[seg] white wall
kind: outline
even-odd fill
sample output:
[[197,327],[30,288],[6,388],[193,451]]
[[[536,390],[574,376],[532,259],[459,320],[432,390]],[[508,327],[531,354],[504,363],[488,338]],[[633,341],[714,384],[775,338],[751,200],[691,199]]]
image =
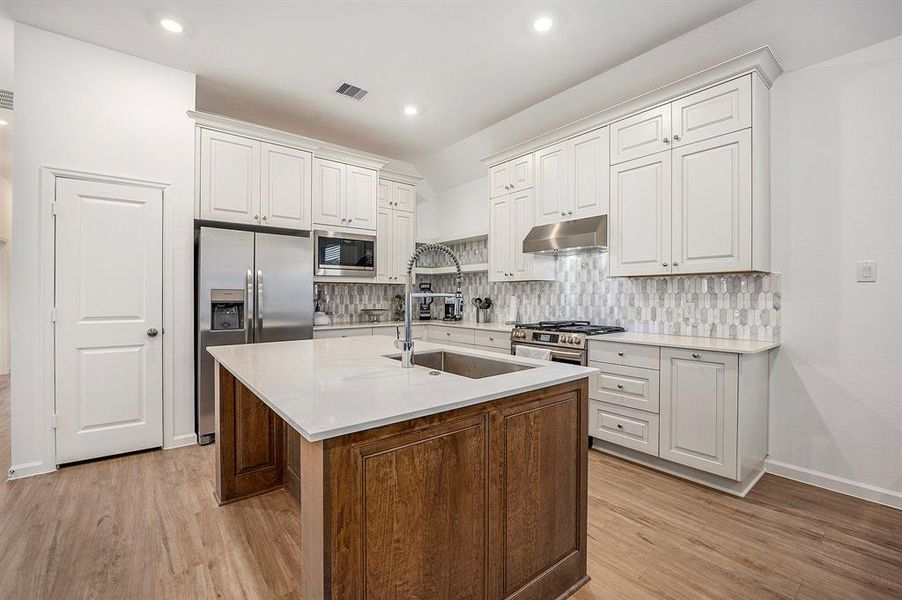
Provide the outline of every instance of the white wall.
[[0,173],[0,375],[10,373],[10,351],[9,312],[11,277],[11,268],[12,206],[12,183]]
[[438,193],[432,191],[429,195],[422,192],[418,195],[417,212],[417,239],[446,239],[487,232],[489,227],[488,186],[487,177],[482,178]]
[[40,247],[39,176],[41,167],[46,166],[170,182],[165,218],[169,226],[165,251],[175,257],[172,285],[174,324],[166,333],[174,342],[174,394],[173,429],[163,434],[165,444],[188,443],[194,437],[192,326],[193,179],[194,127],[184,111],[194,107],[195,75],[16,23],[15,38],[16,106],[13,231],[16,247],[13,257],[12,346],[11,416],[12,420],[12,462],[16,477],[52,469],[53,438],[42,394],[44,356],[40,333],[48,317],[48,307],[40,303],[41,280],[38,265]]
[[[772,243],[774,271],[782,272],[782,346],[774,361],[771,383],[770,454],[777,472],[902,506],[902,242],[902,36],[780,77],[772,92]],[[856,283],[856,260],[878,260],[878,283]]]

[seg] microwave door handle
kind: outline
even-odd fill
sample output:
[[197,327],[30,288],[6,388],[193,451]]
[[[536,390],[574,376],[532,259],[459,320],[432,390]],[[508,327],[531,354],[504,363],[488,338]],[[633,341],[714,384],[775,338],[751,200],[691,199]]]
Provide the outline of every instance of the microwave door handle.
[[253,341],[254,326],[254,309],[255,303],[253,302],[254,292],[254,279],[252,269],[248,268],[246,272],[246,289],[245,324],[245,343],[250,343]]
[[260,339],[257,341],[263,341],[263,273],[262,269],[257,271],[257,286],[256,309],[257,319],[256,326],[256,330]]

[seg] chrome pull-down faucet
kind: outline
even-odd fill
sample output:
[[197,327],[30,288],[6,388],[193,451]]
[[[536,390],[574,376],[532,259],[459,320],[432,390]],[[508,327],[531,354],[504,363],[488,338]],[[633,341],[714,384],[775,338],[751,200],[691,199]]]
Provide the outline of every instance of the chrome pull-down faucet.
[[[461,289],[462,281],[461,266],[458,258],[450,248],[442,244],[430,243],[418,247],[409,259],[407,266],[405,288],[404,339],[400,340],[400,331],[397,331],[396,347],[402,351],[401,365],[405,368],[410,368],[414,366],[414,342],[412,334],[412,316],[414,308],[414,299],[431,297],[436,298],[454,297],[456,299],[455,306],[455,317],[459,317],[462,305],[462,294]],[[433,292],[413,292],[413,270],[419,257],[428,250],[437,250],[450,257],[456,268],[456,292],[451,293]]]

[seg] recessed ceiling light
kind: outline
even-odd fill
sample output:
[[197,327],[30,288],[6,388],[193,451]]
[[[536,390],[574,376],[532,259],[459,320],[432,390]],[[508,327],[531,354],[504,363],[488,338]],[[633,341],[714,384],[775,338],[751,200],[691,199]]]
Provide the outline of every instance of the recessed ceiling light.
[[0,126],[4,126],[8,125],[8,122],[2,119],[0,119]]
[[162,19],[160,22],[161,27],[168,31],[172,33],[182,33],[184,29],[183,25],[177,21],[170,19]]
[[415,105],[405,105],[403,109],[404,114],[408,116],[415,116],[419,114],[419,108]]
[[535,32],[543,33],[549,31],[553,26],[554,22],[550,17],[544,16],[535,19],[532,26]]

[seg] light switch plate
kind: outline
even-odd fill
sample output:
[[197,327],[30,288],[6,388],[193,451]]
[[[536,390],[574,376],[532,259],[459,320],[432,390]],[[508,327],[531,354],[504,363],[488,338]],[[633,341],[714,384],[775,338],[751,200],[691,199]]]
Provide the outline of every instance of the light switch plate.
[[858,261],[857,266],[857,282],[877,282],[877,261],[873,260],[865,260],[863,261]]

